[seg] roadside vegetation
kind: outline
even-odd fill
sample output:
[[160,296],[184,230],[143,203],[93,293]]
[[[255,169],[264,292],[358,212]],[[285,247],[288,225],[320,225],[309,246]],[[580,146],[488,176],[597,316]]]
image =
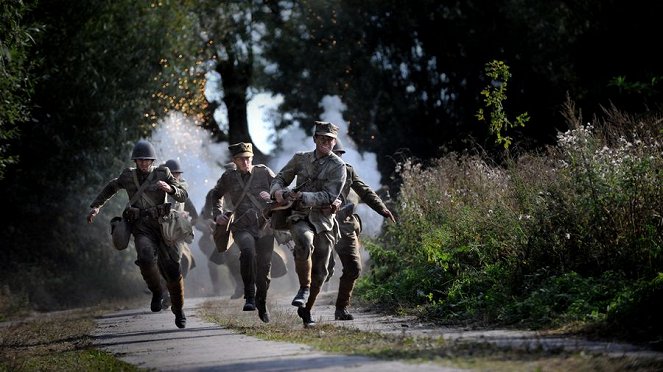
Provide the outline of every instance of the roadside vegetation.
[[605,112],[605,119],[585,123],[570,102],[564,112],[570,130],[558,134],[557,143],[538,153],[505,153],[504,160],[498,164],[489,160],[480,152],[454,153],[426,163],[410,159],[400,164],[397,171],[402,183],[395,207],[399,216],[398,225],[387,225],[383,238],[365,243],[372,260],[370,269],[360,282],[356,291],[364,300],[385,305],[393,310],[417,314],[428,319],[445,323],[526,327],[563,327],[601,337],[611,337],[643,343],[659,349],[663,348],[663,321],[659,315],[663,303],[663,119],[659,116],[633,117],[612,109]]
[[95,328],[94,318],[102,309],[85,309],[80,310],[48,314],[40,314],[40,316],[3,324],[0,333],[0,371],[128,371],[138,371],[139,369],[116,358],[111,354],[95,349],[91,344],[91,335]]
[[308,345],[317,350],[348,355],[365,356],[388,360],[397,360],[414,363],[433,363],[447,367],[480,370],[503,371],[621,371],[625,370],[640,371],[653,371],[661,368],[661,362],[656,360],[627,358],[576,352],[572,353],[559,350],[530,349],[499,347],[485,343],[446,341],[438,337],[413,336],[402,334],[387,334],[363,331],[353,328],[349,321],[341,327],[328,322],[318,323],[314,328],[304,329],[301,320],[291,312],[286,313],[271,308],[272,321],[267,324],[260,322],[254,313],[242,312],[235,302],[226,300],[213,300],[203,304],[200,315],[205,319],[246,335],[272,341],[289,342]]

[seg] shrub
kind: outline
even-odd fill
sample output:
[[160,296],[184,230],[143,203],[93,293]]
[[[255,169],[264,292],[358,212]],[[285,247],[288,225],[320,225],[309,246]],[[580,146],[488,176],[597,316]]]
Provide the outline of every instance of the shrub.
[[[432,317],[448,321],[482,321],[549,326],[575,321],[625,323],[624,313],[632,313],[639,303],[649,303],[663,268],[663,187],[662,121],[659,117],[633,118],[613,110],[606,110],[605,119],[584,126],[569,106],[566,114],[572,129],[558,135],[558,143],[543,153],[525,153],[500,165],[491,164],[484,156],[449,154],[427,167],[409,160],[400,164],[398,171],[402,184],[398,200],[399,224],[388,226],[380,240],[367,245],[373,261],[372,271],[363,279],[357,291],[371,299],[427,310]],[[638,310],[653,316],[655,308]]]

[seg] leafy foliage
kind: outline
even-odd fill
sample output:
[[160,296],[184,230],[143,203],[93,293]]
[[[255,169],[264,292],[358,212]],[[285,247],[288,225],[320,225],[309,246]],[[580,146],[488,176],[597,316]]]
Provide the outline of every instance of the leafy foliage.
[[[651,320],[656,317],[656,293],[660,292],[660,274],[663,270],[662,174],[661,121],[658,116],[637,119],[616,111],[608,111],[606,121],[583,125],[558,135],[558,144],[550,147],[546,155],[525,153],[501,166],[492,165],[479,155],[450,155],[439,159],[428,168],[412,161],[401,164],[402,189],[398,199],[400,224],[389,226],[382,239],[367,246],[373,260],[371,271],[358,288],[367,299],[426,309],[430,315],[445,321],[481,321],[548,326],[576,321],[612,323],[614,329],[627,330],[633,321],[626,319],[637,312],[634,318]],[[647,337],[661,340],[660,328],[646,327],[626,334]],[[571,127],[582,121],[569,103],[567,114]]]
[[[507,98],[506,93],[507,85],[510,75],[508,66],[503,61],[490,61],[486,66],[486,75],[492,79],[490,83],[481,93],[484,97],[484,102],[490,117],[490,131],[496,138],[496,143],[503,145],[507,150],[512,141],[511,137],[506,135],[506,132],[513,127],[524,127],[526,122],[530,119],[527,113],[520,114],[516,117],[514,123],[507,118],[503,105]],[[477,114],[478,121],[486,121],[484,109],[480,108]]]
[[25,14],[30,11],[30,6],[22,1],[10,1],[0,4],[0,92],[2,92],[2,100],[0,100],[0,181],[5,177],[5,169],[18,161],[18,155],[9,149],[8,142],[19,136],[19,124],[29,118],[31,96],[33,91],[33,82],[30,78],[30,73],[40,61],[29,59],[30,49],[35,45],[35,38],[40,31],[40,27],[25,23]]
[[185,3],[83,0],[75,4],[55,0],[40,3],[24,16],[28,22],[43,25],[47,38],[38,42],[26,58],[45,61],[26,78],[34,84],[33,108],[29,120],[21,122],[21,133],[9,143],[9,150],[20,155],[20,164],[8,170],[7,181],[0,183],[13,217],[0,227],[0,236],[10,249],[2,250],[1,277],[14,296],[28,298],[32,307],[50,309],[92,303],[107,296],[123,296],[138,290],[139,279],[130,256],[114,252],[108,241],[108,219],[119,211],[123,198],[114,198],[105,209],[106,213],[91,226],[85,224],[84,214],[89,208],[88,204],[104,184],[128,165],[128,156],[135,141],[150,134],[157,117],[171,109],[184,109],[181,98],[203,95],[198,86],[182,84],[183,79],[196,77],[190,67],[194,66],[195,44],[190,41],[197,36],[186,32],[193,29]]

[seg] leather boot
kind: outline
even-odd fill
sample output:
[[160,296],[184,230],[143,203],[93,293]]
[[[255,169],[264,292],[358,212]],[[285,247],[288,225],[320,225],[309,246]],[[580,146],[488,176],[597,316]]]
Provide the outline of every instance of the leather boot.
[[314,305],[314,304],[321,289],[320,286],[312,286],[305,307],[310,311]]
[[298,292],[294,298],[293,299],[291,305],[297,307],[304,307],[307,302],[309,296],[310,290],[310,288],[306,287],[302,288],[300,288]]
[[341,308],[337,307],[335,311],[335,320],[352,320],[354,319],[353,315],[348,312],[346,308]]
[[295,260],[295,267],[297,275],[299,280],[300,288],[297,294],[294,298],[292,302],[292,306],[301,307],[305,306],[310,292],[311,278],[311,273],[312,263],[310,258],[305,261],[301,261]]
[[162,310],[162,297],[161,276],[155,263],[151,265],[147,265],[139,266],[141,274],[148,288],[152,292],[152,297],[151,301],[150,308],[152,312],[158,312]]
[[335,306],[336,306],[335,319],[338,320],[353,320],[353,316],[347,311],[347,309],[350,303],[351,295],[354,285],[355,280],[345,280],[342,278],[339,283],[338,293]]
[[184,282],[182,277],[180,275],[179,280],[167,283],[168,290],[170,294],[172,304],[170,309],[175,316],[175,323],[178,328],[186,328],[186,319],[185,315],[183,311],[184,297]]
[[295,260],[295,268],[299,281],[300,287],[310,287],[311,283],[311,278],[312,262],[310,257],[308,260],[302,261]]
[[310,310],[304,307],[300,307],[297,311],[299,317],[302,318],[303,322],[304,328],[314,327],[316,323],[313,321],[311,315]]
[[247,297],[245,301],[245,303],[243,307],[243,311],[252,311],[256,310],[255,298],[253,297]]
[[171,305],[170,295],[169,294],[168,289],[165,283],[165,280],[161,280],[162,284],[162,294],[161,309],[163,310],[167,310]]
[[266,300],[264,299],[258,298],[256,304],[257,309],[259,318],[265,323],[269,323],[270,321],[270,317],[269,313],[266,308]]

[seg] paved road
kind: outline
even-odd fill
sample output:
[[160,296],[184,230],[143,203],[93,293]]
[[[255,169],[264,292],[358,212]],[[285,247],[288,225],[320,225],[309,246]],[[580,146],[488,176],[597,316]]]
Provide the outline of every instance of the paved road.
[[[305,345],[267,341],[243,335],[202,320],[196,315],[196,310],[203,302],[214,298],[186,298],[187,329],[177,329],[174,324],[174,317],[170,311],[150,313],[147,299],[144,308],[119,311],[99,318],[95,339],[96,346],[107,351],[136,366],[164,371],[302,371],[313,370],[332,371],[336,370],[365,371],[451,371],[434,364],[414,364],[378,360],[365,357],[340,355],[316,351]],[[312,315],[316,321],[368,331],[416,336],[441,337],[450,342],[461,342],[488,343],[508,348],[516,348],[524,350],[554,350],[579,351],[619,357],[643,358],[663,361],[663,353],[653,351],[630,344],[591,341],[576,337],[546,335],[532,331],[504,330],[475,330],[432,326],[420,323],[415,318],[389,316],[372,311],[354,309],[355,321],[333,321],[335,292],[325,292],[319,297]],[[271,299],[270,311],[273,317],[297,318],[294,309],[289,303],[291,296],[275,296]],[[227,300],[221,300],[230,313],[260,324],[256,312],[240,312],[243,300]]]
[[97,347],[115,354],[121,359],[135,366],[163,371],[331,371],[339,370],[350,371],[399,371],[453,371],[431,364],[408,364],[400,362],[383,361],[365,357],[349,356],[319,352],[305,345],[268,341],[242,335],[203,320],[197,316],[195,308],[207,299],[186,299],[187,329],[177,329],[174,324],[174,317],[169,310],[154,314],[147,308],[124,310],[108,314],[98,319],[98,326],[93,340]]

